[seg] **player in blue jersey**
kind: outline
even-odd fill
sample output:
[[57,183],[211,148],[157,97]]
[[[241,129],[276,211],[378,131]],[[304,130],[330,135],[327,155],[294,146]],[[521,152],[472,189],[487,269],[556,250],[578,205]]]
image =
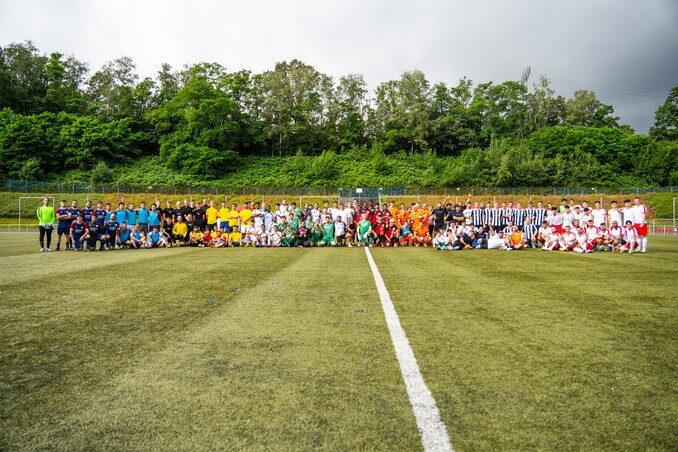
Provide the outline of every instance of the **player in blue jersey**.
[[105,212],[105,222],[109,221],[114,213],[111,209],[112,209],[111,203],[106,203]]
[[118,206],[118,208],[115,213],[117,221],[122,225],[122,224],[127,222],[127,212],[126,206],[124,202],[120,202]]
[[146,243],[147,248],[169,247],[167,242],[166,237],[164,232],[160,230],[159,226],[155,225],[156,226],[152,226],[152,229],[147,236],[147,245]]
[[97,204],[96,208],[93,213],[97,220],[100,224],[104,225],[105,223],[108,219],[106,210],[103,209],[103,204],[100,200]]
[[148,222],[151,229],[156,225],[161,232],[161,223],[162,213],[159,209],[158,211],[158,207],[155,203],[151,205],[151,209],[149,212],[149,217]]
[[86,235],[88,228],[87,224],[83,220],[83,216],[79,214],[76,218],[76,220],[71,223],[70,229],[70,233],[72,244],[72,249],[79,251],[82,249],[83,241],[86,237]]
[[139,230],[144,234],[147,234],[149,230],[149,211],[146,207],[146,203],[142,201],[138,210],[137,210]]
[[94,210],[92,209],[92,205],[91,201],[87,200],[85,206],[82,210],[81,208],[81,213],[83,216],[83,221],[88,224],[91,220]]
[[130,234],[130,238],[133,248],[137,249],[143,247],[146,240],[145,236],[140,230],[138,225],[134,225],[134,226]]
[[130,204],[127,210],[127,216],[126,220],[129,228],[133,229],[136,224],[137,226],[137,210],[134,203],[130,203]]
[[[77,200],[73,200],[71,203],[71,208],[70,206],[69,211],[71,215],[71,222],[76,220],[78,215],[81,215],[82,213],[79,207],[78,208],[78,204]],[[84,221],[84,216],[83,219]]]
[[61,242],[61,236],[64,235],[66,236],[66,249],[69,250],[71,246],[70,235],[70,226],[72,222],[70,218],[70,210],[66,206],[67,203],[66,200],[60,200],[60,207],[56,209],[56,217],[58,221],[57,228],[57,243],[56,250],[59,251]]
[[106,221],[104,225],[106,234],[108,237],[107,249],[111,249],[115,248],[116,244],[117,232],[120,224],[116,220],[116,215],[113,213],[108,221]]
[[130,238],[131,231],[128,227],[126,222],[122,222],[120,226],[118,233],[117,244],[117,248],[121,249],[133,246],[132,245],[131,236]]

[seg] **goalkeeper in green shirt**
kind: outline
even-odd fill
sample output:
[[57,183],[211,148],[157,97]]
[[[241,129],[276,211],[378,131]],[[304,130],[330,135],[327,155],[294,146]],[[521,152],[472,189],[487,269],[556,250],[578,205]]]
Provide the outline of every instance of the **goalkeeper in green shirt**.
[[[43,205],[37,209],[37,216],[39,220],[40,242],[40,251],[51,251],[51,240],[52,232],[56,218],[54,207],[50,206],[50,198],[43,198]],[[46,237],[46,248],[45,245],[45,235]]]
[[358,241],[361,246],[367,246],[372,247],[374,240],[374,235],[371,222],[366,218],[368,218],[367,214],[363,214],[361,219],[358,223]]

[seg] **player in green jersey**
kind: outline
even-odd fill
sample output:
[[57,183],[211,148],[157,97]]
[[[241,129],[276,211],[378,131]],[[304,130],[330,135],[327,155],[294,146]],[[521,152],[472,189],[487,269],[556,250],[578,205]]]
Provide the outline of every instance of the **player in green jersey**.
[[318,246],[321,242],[324,235],[324,231],[319,221],[316,221],[313,225],[310,236],[309,241],[311,246]]
[[328,216],[325,221],[321,226],[323,230],[323,236],[321,240],[318,244],[320,246],[330,245],[331,246],[336,246],[335,235],[335,230],[334,223],[332,223],[332,219]]
[[366,218],[368,218],[366,214],[362,214],[362,218],[358,223],[358,236],[359,242],[361,246],[372,246],[374,241],[372,227],[371,222]]
[[[43,205],[37,209],[37,216],[39,220],[39,226],[40,236],[39,240],[40,244],[40,251],[51,251],[51,238],[52,232],[56,218],[55,211],[53,207],[49,205],[50,203],[50,198],[43,198]],[[45,248],[45,234],[47,238]]]

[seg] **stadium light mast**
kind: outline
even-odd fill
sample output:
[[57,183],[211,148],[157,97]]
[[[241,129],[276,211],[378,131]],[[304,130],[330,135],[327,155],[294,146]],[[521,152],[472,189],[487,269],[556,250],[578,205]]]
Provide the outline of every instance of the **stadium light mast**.
[[524,70],[521,77],[521,84],[526,87],[527,87],[527,83],[531,73],[531,67],[528,65]]

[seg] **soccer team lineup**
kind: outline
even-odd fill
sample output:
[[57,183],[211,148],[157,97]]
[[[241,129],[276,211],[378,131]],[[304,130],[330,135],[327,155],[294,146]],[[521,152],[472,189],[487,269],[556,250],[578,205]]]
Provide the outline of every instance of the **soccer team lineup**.
[[285,199],[274,205],[248,201],[228,207],[227,201],[203,200],[166,201],[164,208],[158,198],[151,205],[119,202],[115,211],[111,203],[87,201],[82,208],[75,199],[70,204],[62,198],[57,209],[50,205],[50,198],[45,198],[37,211],[40,235],[40,251],[52,251],[52,234],[56,228],[56,250],[95,251],[185,246],[218,248],[231,247],[351,247],[356,246],[379,247],[432,247],[438,250],[485,249],[516,250],[530,248],[546,251],[571,251],[582,253],[597,251],[624,252],[647,252],[647,208],[638,197],[623,200],[623,206],[613,199],[607,207],[597,201],[591,206],[588,201],[563,198],[559,206],[540,201],[523,206],[521,202],[470,202],[470,195],[466,202],[449,202],[449,197],[433,206],[415,201],[408,205],[391,201],[380,205],[378,201],[329,202],[298,205]]

